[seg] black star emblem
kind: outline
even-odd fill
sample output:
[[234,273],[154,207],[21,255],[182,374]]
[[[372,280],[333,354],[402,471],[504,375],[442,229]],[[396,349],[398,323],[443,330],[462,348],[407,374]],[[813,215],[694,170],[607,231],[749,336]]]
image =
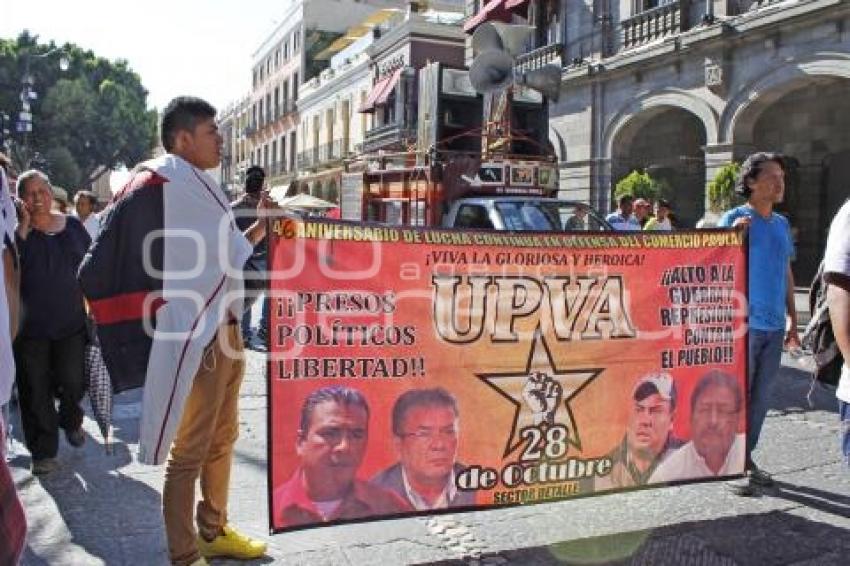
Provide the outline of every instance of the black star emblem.
[[558,369],[545,339],[538,329],[532,342],[525,370],[518,372],[492,373],[475,374],[477,377],[514,405],[515,411],[512,426],[503,457],[507,457],[523,443],[520,433],[525,427],[543,427],[556,424],[567,426],[569,434],[568,443],[578,450],[582,449],[579,432],[569,403],[602,372],[603,368]]

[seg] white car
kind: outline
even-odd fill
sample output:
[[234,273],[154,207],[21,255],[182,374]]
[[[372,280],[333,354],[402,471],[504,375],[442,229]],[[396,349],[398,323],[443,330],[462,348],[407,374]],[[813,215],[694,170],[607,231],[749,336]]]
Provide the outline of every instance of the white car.
[[470,197],[456,200],[443,218],[442,226],[448,228],[481,229],[487,230],[510,231],[609,231],[613,230],[610,224],[589,205],[575,201],[538,197]]

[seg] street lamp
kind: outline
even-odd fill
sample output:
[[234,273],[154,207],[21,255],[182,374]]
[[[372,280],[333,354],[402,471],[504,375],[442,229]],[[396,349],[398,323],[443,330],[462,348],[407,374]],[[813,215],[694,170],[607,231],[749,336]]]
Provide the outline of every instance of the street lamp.
[[0,151],[6,151],[7,142],[11,133],[9,128],[10,128],[11,119],[9,115],[4,112],[0,112]]
[[20,109],[17,113],[11,112],[12,116],[5,114],[2,121],[10,129],[20,136],[15,148],[10,145],[11,137],[4,134],[4,124],[0,122],[0,144],[3,149],[15,149],[18,166],[30,167],[35,165],[32,159],[27,159],[27,148],[28,136],[33,130],[32,102],[38,99],[38,93],[35,89],[35,78],[31,70],[32,60],[42,60],[59,53],[58,68],[63,72],[68,70],[70,66],[70,59],[63,47],[55,47],[43,53],[33,54],[28,47],[21,50],[20,54],[24,64],[24,70],[21,78],[20,103]]
[[21,109],[16,126],[16,131],[25,135],[32,131],[32,126],[31,101],[38,99],[38,94],[34,87],[35,81],[30,69],[32,59],[45,59],[54,53],[61,52],[59,63],[59,68],[62,72],[67,71],[70,65],[70,60],[65,52],[60,47],[56,47],[46,52],[36,55],[32,55],[28,52],[24,52],[24,71],[21,83],[22,85],[20,96],[21,104]]

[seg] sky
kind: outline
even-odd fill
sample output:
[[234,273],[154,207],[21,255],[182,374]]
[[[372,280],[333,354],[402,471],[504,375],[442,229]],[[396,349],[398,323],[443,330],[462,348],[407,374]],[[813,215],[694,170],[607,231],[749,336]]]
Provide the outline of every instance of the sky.
[[124,59],[139,76],[149,92],[148,106],[162,109],[173,96],[188,94],[200,96],[220,108],[248,93],[250,89],[251,55],[282,19],[287,0],[88,0],[0,0],[0,37],[7,39],[16,37],[25,29],[38,36],[40,42],[73,43],[111,60]]

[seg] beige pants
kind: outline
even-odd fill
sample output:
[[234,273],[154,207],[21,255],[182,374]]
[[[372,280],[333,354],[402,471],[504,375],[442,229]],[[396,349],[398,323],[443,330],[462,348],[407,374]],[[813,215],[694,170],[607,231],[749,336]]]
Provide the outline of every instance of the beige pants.
[[[195,485],[199,477],[202,498],[197,506],[196,517],[199,534],[209,541],[220,534],[227,521],[226,512],[233,447],[238,435],[238,406],[239,392],[244,370],[243,344],[237,325],[229,324],[221,327],[216,338],[206,350],[200,367],[195,377],[167,462],[163,492],[163,512],[170,557],[173,564],[189,565],[200,557],[192,515],[195,501]],[[234,357],[226,356],[222,349],[222,341],[239,354]]]

